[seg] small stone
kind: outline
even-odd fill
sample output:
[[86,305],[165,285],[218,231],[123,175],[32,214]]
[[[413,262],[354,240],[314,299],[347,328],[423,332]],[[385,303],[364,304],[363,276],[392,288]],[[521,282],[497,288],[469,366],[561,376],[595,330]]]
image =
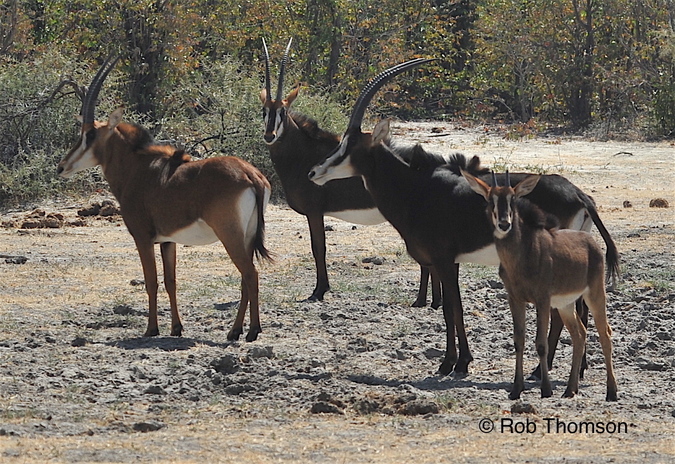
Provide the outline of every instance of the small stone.
[[159,430],[165,427],[164,423],[157,421],[152,420],[150,421],[146,421],[135,423],[132,427],[134,431],[142,432],[143,433],[155,431]]
[[77,337],[71,341],[71,346],[76,347],[81,347],[86,345],[87,344],[87,340],[85,338],[81,337]]
[[158,394],[162,395],[166,394],[166,392],[161,386],[157,385],[152,385],[148,387],[147,387],[144,393],[149,394]]
[[248,350],[248,357],[253,359],[260,358],[274,358],[273,349],[271,346],[267,346],[263,347],[259,346],[254,346]]
[[424,356],[428,359],[440,358],[440,357],[444,356],[445,352],[445,351],[434,348],[429,348],[423,352]]
[[633,206],[631,202],[629,200],[625,200],[624,202],[623,200],[623,207],[626,208],[631,208]]
[[101,208],[100,204],[93,204],[88,207],[81,209],[77,211],[78,216],[84,217],[91,216],[95,216],[99,214]]
[[415,400],[404,404],[400,409],[400,413],[404,415],[412,416],[417,415],[438,414],[440,411],[438,404],[432,401]]
[[504,287],[503,282],[498,280],[489,279],[487,282],[489,287],[492,289],[503,289]]
[[669,204],[667,200],[663,198],[655,198],[650,201],[649,206],[649,207],[658,208],[668,208]]
[[311,413],[315,414],[319,413],[338,414],[344,414],[336,405],[324,401],[320,401],[313,404],[311,409]]
[[228,354],[220,358],[213,360],[210,364],[213,369],[220,373],[225,374],[232,374],[238,371],[240,367],[239,359],[235,356],[231,354]]
[[511,414],[537,414],[536,408],[530,403],[529,403],[519,401],[514,403],[511,407]]

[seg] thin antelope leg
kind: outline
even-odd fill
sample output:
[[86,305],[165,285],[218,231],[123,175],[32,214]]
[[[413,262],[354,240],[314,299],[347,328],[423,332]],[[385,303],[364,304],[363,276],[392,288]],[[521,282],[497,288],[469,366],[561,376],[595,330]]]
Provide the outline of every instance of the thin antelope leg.
[[412,303],[411,307],[426,307],[426,302],[427,294],[430,272],[429,268],[424,266],[420,266],[420,276],[418,294],[416,300]]
[[571,335],[573,347],[573,353],[572,366],[566,390],[562,396],[567,398],[575,396],[578,392],[580,367],[585,348],[586,336],[586,329],[583,325],[579,316],[575,310],[573,305],[569,305],[564,308],[559,308],[559,312],[565,326]]
[[[588,327],[589,308],[582,296],[582,298],[577,299],[575,303],[575,307],[577,312],[584,327],[584,329]],[[584,374],[588,367],[586,351],[586,343],[584,343],[584,350],[579,375],[580,379],[584,379]]]
[[[441,280],[443,292],[443,311],[447,329],[446,340],[446,357],[439,369],[440,375],[446,375],[453,371],[453,364],[455,374],[463,375],[468,373],[468,365],[473,360],[468,343],[464,325],[463,314],[458,278],[459,265],[454,263],[450,265],[433,266],[433,273],[436,273]],[[455,331],[459,344],[459,358],[457,355],[455,340]]]
[[606,298],[604,294],[604,288],[601,288],[594,292],[598,295],[592,295],[589,299],[589,308],[593,315],[595,325],[598,331],[605,362],[607,374],[607,386],[606,401],[618,401],[617,384],[615,377],[612,358],[613,354],[613,349],[611,337],[612,331],[607,319],[606,308]]
[[163,264],[164,278],[164,285],[169,297],[170,303],[172,323],[171,324],[171,336],[181,336],[183,327],[177,305],[176,290],[177,290],[176,279],[176,244],[172,242],[162,242],[160,246]]
[[143,270],[146,290],[148,296],[149,308],[148,324],[147,329],[144,335],[146,337],[155,336],[159,335],[157,307],[157,296],[158,288],[157,273],[153,243],[140,243],[136,240],[136,244]]
[[426,302],[429,280],[431,280],[432,295],[431,308],[436,309],[442,305],[441,285],[440,280],[436,278],[434,274],[429,267],[424,266],[420,266],[420,282],[417,299],[413,302],[412,307],[422,307],[426,306]]
[[311,246],[316,268],[316,285],[314,291],[307,301],[322,301],[325,293],[330,289],[328,278],[326,264],[326,248],[324,218],[322,215],[307,215],[308,224],[310,230]]
[[537,314],[536,349],[540,361],[541,371],[541,397],[546,398],[552,396],[552,389],[548,372],[547,351],[548,353],[548,332],[550,317],[550,302],[547,298],[547,301],[537,302],[536,308]]
[[429,268],[424,266],[420,266],[420,277],[418,293],[416,300],[412,303],[411,307],[422,307],[426,306],[427,289],[430,275]]
[[[552,368],[555,354],[561,333],[564,325],[556,308],[551,308],[551,322],[548,339],[548,364],[549,372]],[[588,324],[588,308],[583,299],[579,298],[575,303],[576,310],[580,317],[585,328]],[[588,368],[585,349],[580,370],[580,379],[584,379],[584,371]],[[530,376],[530,379],[541,380],[541,369],[539,364]]]
[[242,278],[241,289],[241,298],[234,324],[227,336],[227,340],[238,340],[243,331],[243,324],[247,308],[250,301],[250,327],[246,337],[246,341],[251,342],[257,339],[258,334],[262,332],[259,315],[259,302],[258,273],[253,262],[253,255],[252,251],[248,251],[244,243],[243,237],[231,237],[224,235],[218,237],[224,245],[233,263],[237,268],[241,274]]
[[524,389],[523,358],[524,354],[525,334],[526,312],[526,304],[515,300],[509,296],[509,305],[512,316],[514,327],[513,337],[516,354],[516,367],[513,385],[509,397],[512,400],[519,399],[521,394]]
[[434,310],[438,308],[442,305],[442,298],[441,281],[434,274],[432,270],[430,274],[431,276],[432,297],[431,306]]

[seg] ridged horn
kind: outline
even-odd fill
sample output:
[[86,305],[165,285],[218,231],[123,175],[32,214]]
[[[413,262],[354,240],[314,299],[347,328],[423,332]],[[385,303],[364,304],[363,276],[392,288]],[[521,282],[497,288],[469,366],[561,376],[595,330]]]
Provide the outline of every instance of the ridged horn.
[[506,187],[510,187],[511,185],[509,172],[507,169],[505,175],[506,180],[505,181],[505,185]]
[[81,114],[83,120],[83,124],[90,124],[94,122],[94,113],[97,99],[103,83],[109,73],[114,67],[119,59],[119,55],[113,59],[108,58],[99,69],[97,73],[94,77],[87,91],[83,102]]
[[433,61],[433,59],[429,59],[417,58],[394,66],[382,72],[372,79],[369,82],[359,95],[351,115],[348,128],[351,129],[360,129],[362,121],[366,108],[378,90],[388,81],[394,77],[412,68],[428,62]]
[[496,174],[493,170],[492,172],[492,186],[494,187],[498,187]]
[[262,40],[265,58],[265,80],[266,98],[267,102],[271,100],[271,91],[270,68],[270,63],[268,49],[264,37]]
[[293,38],[290,38],[286,48],[281,62],[278,83],[278,87],[276,97],[276,101],[280,101],[283,97],[282,93],[283,91],[283,85],[285,74],[285,69]]

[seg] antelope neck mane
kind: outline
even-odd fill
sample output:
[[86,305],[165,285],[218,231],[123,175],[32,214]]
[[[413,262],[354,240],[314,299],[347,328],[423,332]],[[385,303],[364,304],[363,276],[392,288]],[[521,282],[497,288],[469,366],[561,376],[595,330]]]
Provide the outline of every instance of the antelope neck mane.
[[154,144],[154,138],[147,130],[138,124],[128,123],[121,123],[116,127],[126,142],[130,145],[133,150],[137,150],[144,149]]
[[302,132],[309,138],[314,140],[337,141],[338,137],[336,134],[320,128],[316,120],[299,113],[293,112],[289,113],[289,115],[293,120],[300,130]]
[[475,176],[478,176],[489,173],[489,169],[482,167],[479,156],[473,156],[469,161],[462,153],[455,153],[446,157],[438,154],[428,152],[419,144],[403,147],[396,146],[392,149],[408,164],[411,169],[420,171],[431,170],[441,166],[459,176],[461,175],[461,170],[465,170]]
[[514,203],[521,221],[527,226],[534,229],[543,230],[543,229],[550,230],[559,228],[559,220],[554,216],[545,212],[533,203],[525,198],[518,198]]

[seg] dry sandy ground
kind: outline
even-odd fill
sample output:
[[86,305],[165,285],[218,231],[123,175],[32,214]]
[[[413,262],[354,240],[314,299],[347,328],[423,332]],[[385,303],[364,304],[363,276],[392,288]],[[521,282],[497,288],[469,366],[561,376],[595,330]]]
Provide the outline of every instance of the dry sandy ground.
[[[332,289],[323,303],[302,303],[312,290],[314,274],[305,219],[279,204],[268,209],[268,245],[277,255],[276,263],[261,265],[263,332],[255,343],[225,342],[238,297],[238,278],[220,245],[179,249],[179,299],[186,333],[180,339],[169,337],[168,302],[161,294],[160,338],[144,339],[146,297],[142,286],[129,284],[143,275],[131,239],[119,219],[87,219],[87,226],[36,230],[0,229],[0,254],[27,256],[26,264],[0,264],[0,462],[410,462],[667,462],[675,459],[675,276],[673,263],[675,231],[675,148],[672,143],[598,142],[565,137],[507,140],[498,128],[470,129],[442,122],[393,126],[396,139],[422,142],[430,151],[478,154],[486,166],[561,173],[595,197],[602,218],[622,252],[624,277],[616,293],[610,294],[608,311],[613,328],[620,401],[604,402],[604,371],[597,336],[589,329],[589,370],[576,399],[562,399],[571,353],[568,336],[563,342],[553,371],[554,397],[541,400],[536,382],[528,382],[522,405],[507,400],[514,367],[510,315],[494,269],[467,265],[461,273],[468,329],[475,360],[464,380],[435,376],[444,344],[441,310],[408,307],[416,292],[417,267],[406,254],[401,240],[389,225],[356,228],[337,220],[328,220],[329,266]],[[63,212],[69,220],[86,201],[41,205],[45,210]],[[529,331],[526,369],[536,365]],[[650,199],[666,198],[671,208],[649,208]],[[6,211],[1,220],[19,220],[25,211]],[[383,265],[362,262],[370,256],[383,257]],[[607,430],[579,431],[590,422]],[[487,434],[479,427],[496,426]]]

